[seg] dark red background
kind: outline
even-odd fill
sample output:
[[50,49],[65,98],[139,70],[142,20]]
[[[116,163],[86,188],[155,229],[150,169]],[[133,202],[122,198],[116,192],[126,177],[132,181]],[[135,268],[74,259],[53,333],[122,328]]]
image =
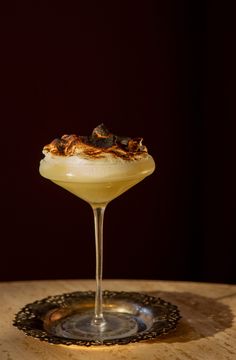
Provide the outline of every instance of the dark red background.
[[233,7],[210,2],[190,6],[188,1],[164,1],[78,2],[77,8],[61,7],[57,4],[44,7],[34,2],[31,6],[20,3],[1,16],[1,137],[2,160],[1,185],[1,247],[0,280],[59,278],[93,278],[95,261],[92,212],[87,204],[39,176],[38,170],[42,146],[63,133],[89,134],[98,123],[104,122],[111,131],[121,135],[142,136],[157,164],[157,170],[153,175],[108,205],[105,220],[104,258],[104,277],[166,279],[223,282],[236,282],[234,260],[235,249],[235,189],[236,183],[235,160],[235,31]]

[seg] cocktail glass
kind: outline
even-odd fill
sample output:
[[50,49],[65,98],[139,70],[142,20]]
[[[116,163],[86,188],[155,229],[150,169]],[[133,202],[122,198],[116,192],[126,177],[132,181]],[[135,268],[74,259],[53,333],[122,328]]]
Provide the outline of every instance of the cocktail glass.
[[96,288],[94,309],[83,312],[77,312],[68,317],[56,327],[56,335],[61,337],[91,341],[92,340],[101,343],[105,340],[120,339],[128,337],[137,333],[138,327],[137,321],[132,314],[117,312],[110,310],[103,311],[102,275],[103,269],[103,228],[104,214],[106,207],[110,201],[114,199],[142,180],[153,172],[155,168],[155,164],[153,159],[148,153],[145,157],[137,160],[118,160],[114,162],[105,161],[101,158],[84,161],[80,164],[80,159],[76,156],[62,156],[52,155],[50,161],[41,160],[40,167],[40,174],[46,178],[84,200],[92,207],[94,216],[95,237],[96,251]]

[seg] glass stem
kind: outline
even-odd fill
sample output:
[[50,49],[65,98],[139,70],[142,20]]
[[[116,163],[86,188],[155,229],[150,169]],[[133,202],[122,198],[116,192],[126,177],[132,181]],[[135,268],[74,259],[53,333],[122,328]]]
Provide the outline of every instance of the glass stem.
[[92,206],[94,214],[95,235],[96,257],[96,284],[95,307],[95,311],[94,318],[92,322],[95,325],[102,327],[105,323],[103,315],[103,308],[102,287],[103,265],[103,223],[104,219],[105,205],[101,206]]

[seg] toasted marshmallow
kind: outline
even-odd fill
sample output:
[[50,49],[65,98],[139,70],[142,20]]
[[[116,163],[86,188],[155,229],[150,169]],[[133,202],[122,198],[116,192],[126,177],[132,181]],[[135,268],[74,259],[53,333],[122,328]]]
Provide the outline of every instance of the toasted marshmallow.
[[138,138],[122,137],[114,135],[107,130],[103,124],[101,124],[93,130],[92,135],[90,136],[64,135],[60,138],[55,139],[48,145],[44,146],[43,153],[45,154],[49,153],[60,156],[73,156],[75,155],[90,159],[95,158],[100,158],[104,157],[108,154],[114,157],[119,157],[128,160],[139,159],[147,154],[147,150],[146,146],[142,145],[142,138]]
[[64,135],[59,139],[55,139],[48,145],[44,146],[43,151],[45,157],[41,160],[40,167],[40,171],[41,175],[52,180],[76,182],[90,182],[113,181],[136,177],[137,176],[145,177],[153,172],[155,167],[154,161],[148,153],[146,146],[142,145],[142,138],[133,139],[128,137],[121,137],[111,134],[103,124],[95,128],[91,136]]

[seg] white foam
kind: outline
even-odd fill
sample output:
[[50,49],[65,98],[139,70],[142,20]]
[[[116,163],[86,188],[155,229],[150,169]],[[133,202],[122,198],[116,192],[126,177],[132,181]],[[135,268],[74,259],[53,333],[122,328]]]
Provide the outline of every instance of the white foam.
[[94,182],[113,181],[124,180],[137,177],[150,175],[155,170],[155,164],[153,158],[148,154],[147,154],[139,159],[131,160],[125,160],[119,157],[115,157],[110,154],[106,154],[106,158],[90,159],[78,156],[62,156],[54,155],[50,153],[46,153],[44,159],[41,160],[40,165],[40,174],[45,177],[52,180],[76,182]]

